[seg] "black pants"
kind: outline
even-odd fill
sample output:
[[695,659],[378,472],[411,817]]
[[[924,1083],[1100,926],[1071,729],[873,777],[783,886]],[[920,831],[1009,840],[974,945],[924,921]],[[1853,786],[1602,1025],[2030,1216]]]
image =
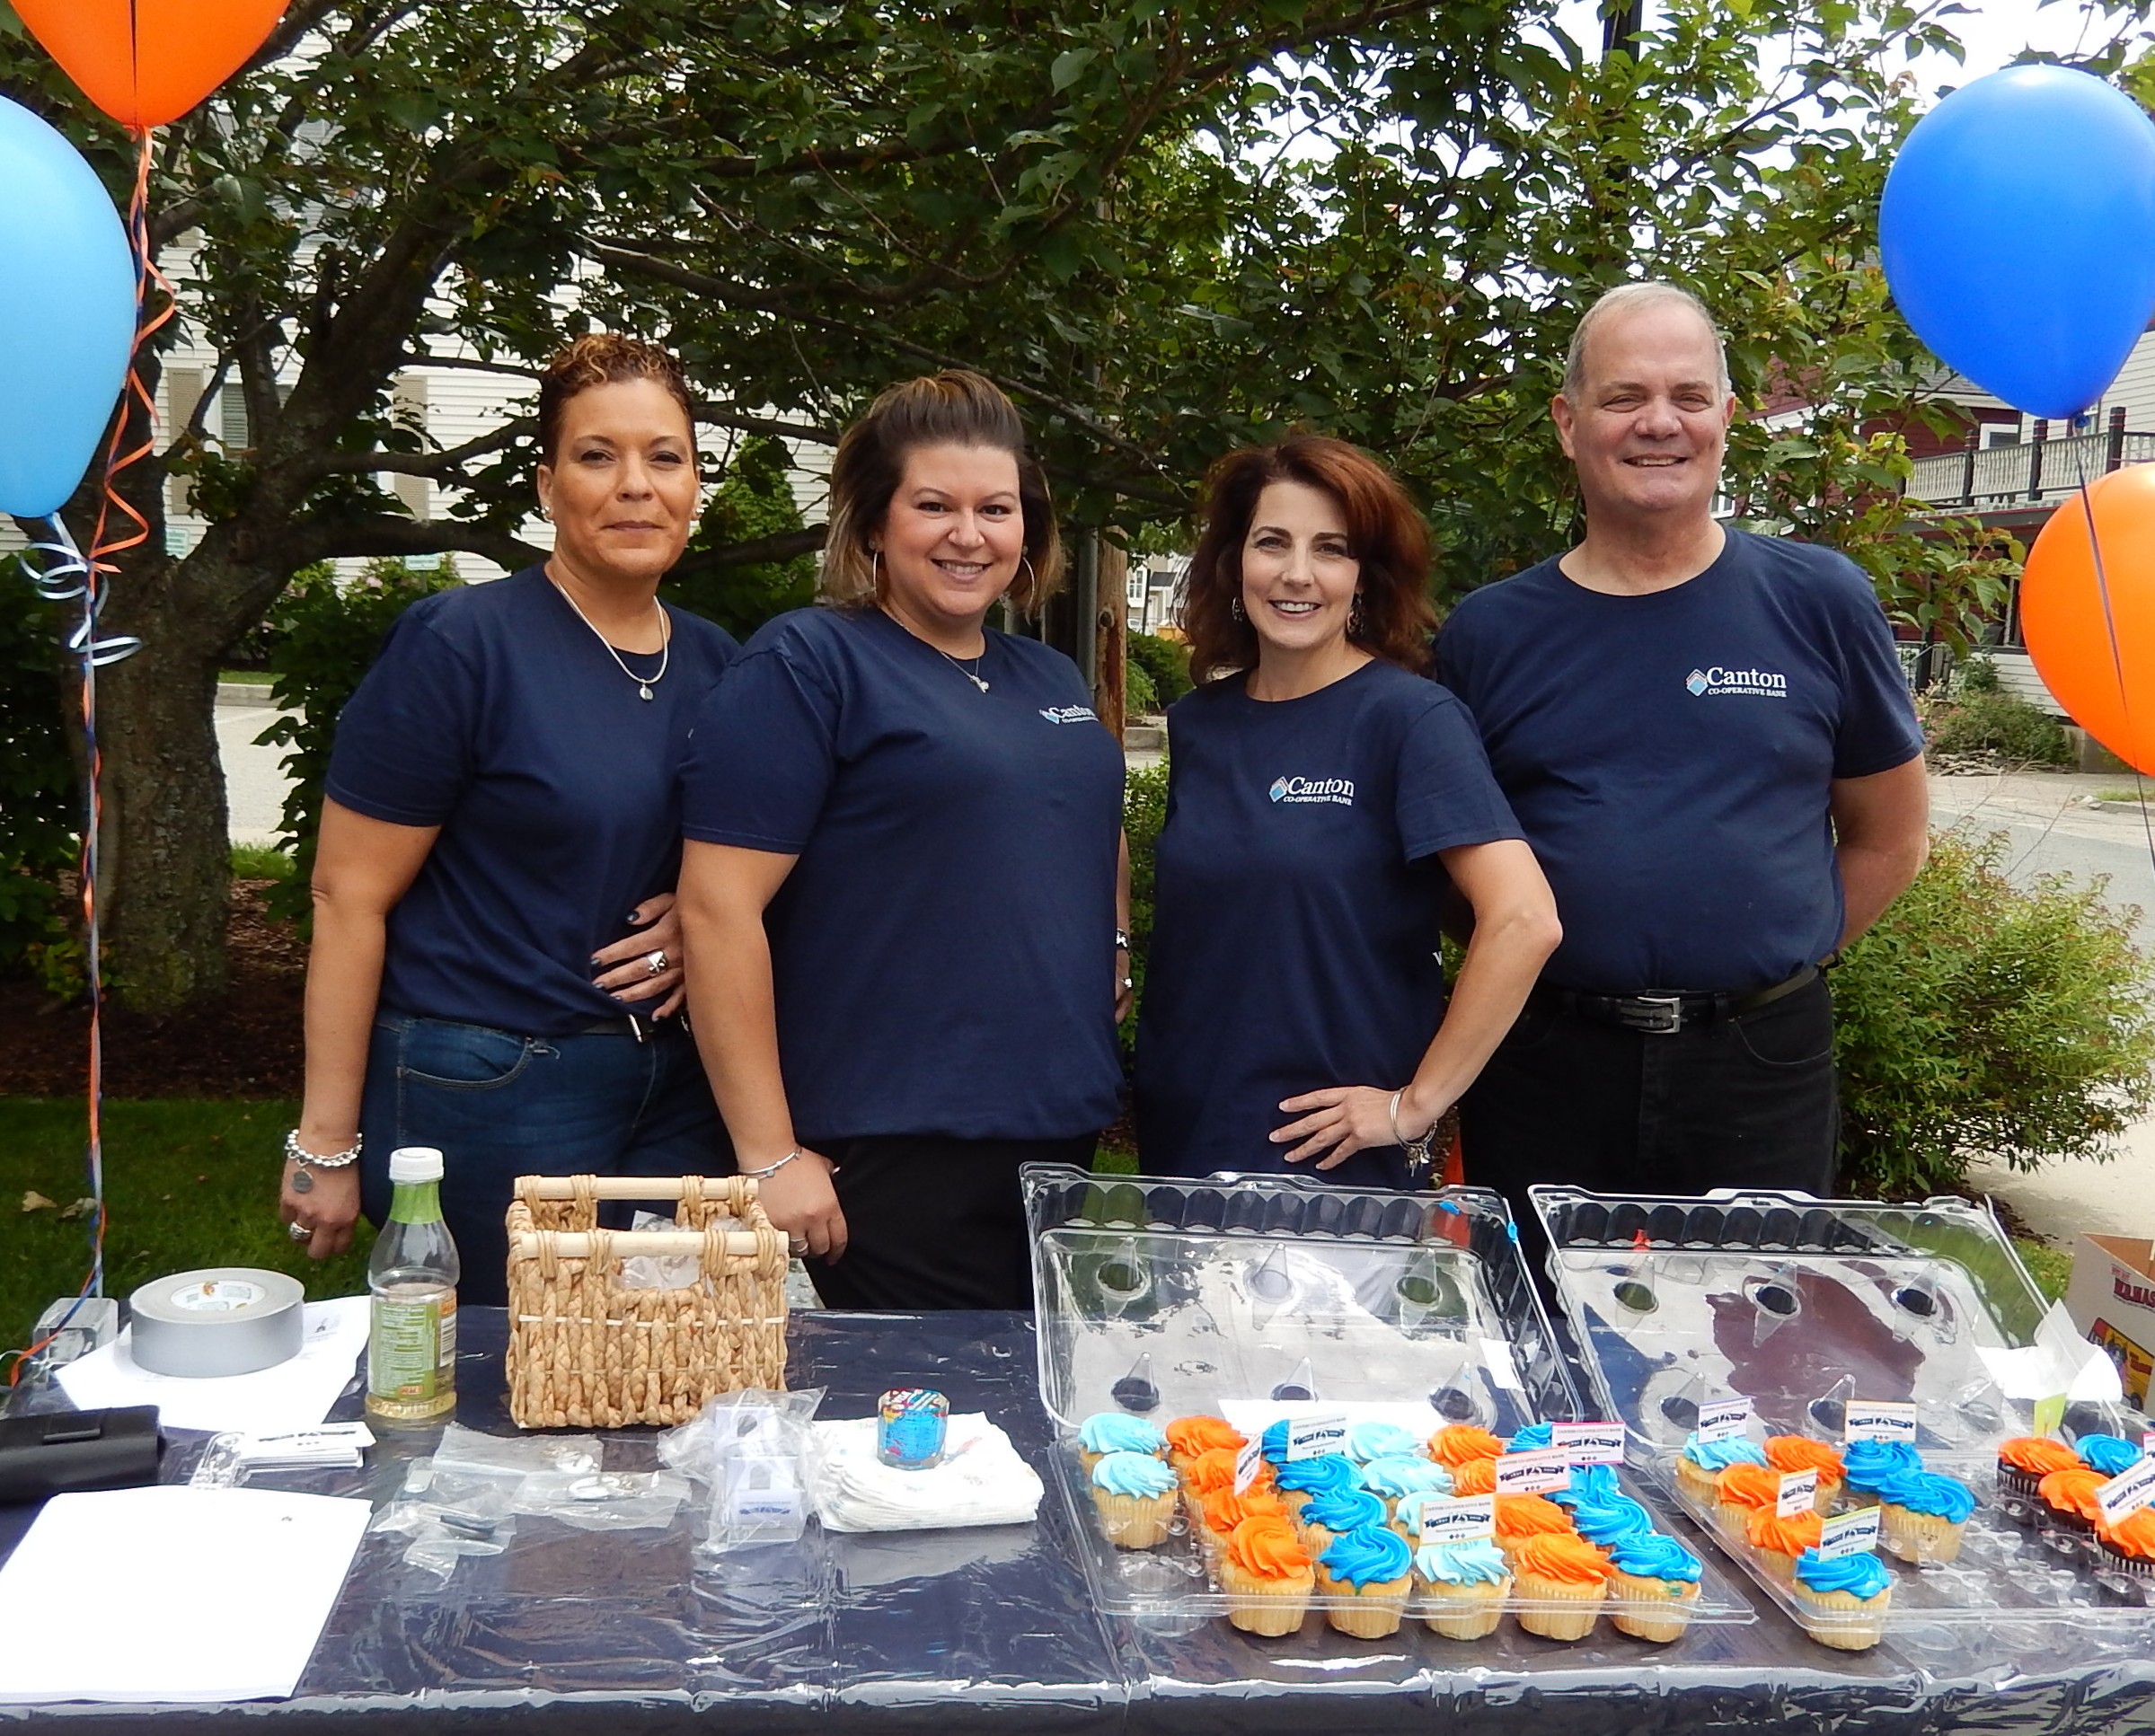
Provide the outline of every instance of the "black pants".
[[1518,1221],[1523,1252],[1539,1274],[1547,1246],[1526,1192],[1534,1184],[1568,1184],[1599,1193],[1689,1195],[1723,1187],[1797,1189],[1829,1195],[1834,1180],[1838,1116],[1830,993],[1822,977],[1746,1015],[1708,1019],[1667,1035],[1647,1034],[1564,1012],[1538,1000],[1529,1005],[1462,1101],[1462,1147],[1466,1181],[1503,1193]]
[[1017,1172],[1026,1162],[1061,1163],[1090,1169],[1096,1144],[1093,1135],[1057,1140],[954,1140],[932,1135],[865,1137],[828,1142],[817,1148],[838,1167],[834,1184],[847,1225],[847,1249],[836,1263],[805,1262],[820,1300],[830,1309],[892,1311],[956,1309],[1030,1309],[1033,1306],[1030,1247]]

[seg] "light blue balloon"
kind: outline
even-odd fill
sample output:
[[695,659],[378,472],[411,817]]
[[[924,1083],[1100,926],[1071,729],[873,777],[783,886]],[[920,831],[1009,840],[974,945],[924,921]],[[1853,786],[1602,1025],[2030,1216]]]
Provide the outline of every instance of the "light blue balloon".
[[2033,416],[2063,419],[2086,410],[2103,395],[2155,312],[2155,124],[2133,101],[2093,75],[2063,67],[2025,65],[1978,78],[1944,100],[1913,128],[1889,172],[1879,217],[1882,260],[1898,306],[1914,330],[1941,359],[1992,394]]
[[122,222],[97,174],[60,133],[18,104],[0,97],[0,511],[21,517],[49,517],[72,496],[96,454],[126,378],[135,335],[135,270]]

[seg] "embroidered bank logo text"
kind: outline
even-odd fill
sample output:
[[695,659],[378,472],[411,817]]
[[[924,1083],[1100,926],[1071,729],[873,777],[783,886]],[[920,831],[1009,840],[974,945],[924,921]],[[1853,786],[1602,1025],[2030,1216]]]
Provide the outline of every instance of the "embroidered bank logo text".
[[1283,776],[1275,780],[1268,790],[1269,799],[1276,804],[1326,803],[1349,806],[1354,806],[1355,786],[1351,779],[1311,779],[1296,776]]
[[1690,693],[1700,697],[1727,695],[1786,699],[1788,693],[1788,677],[1779,673],[1756,669],[1735,669],[1717,665],[1702,669],[1694,667],[1683,683]]
[[1041,708],[1039,715],[1051,723],[1059,725],[1088,721],[1097,721],[1097,715],[1091,708],[1081,705],[1071,705],[1059,707]]

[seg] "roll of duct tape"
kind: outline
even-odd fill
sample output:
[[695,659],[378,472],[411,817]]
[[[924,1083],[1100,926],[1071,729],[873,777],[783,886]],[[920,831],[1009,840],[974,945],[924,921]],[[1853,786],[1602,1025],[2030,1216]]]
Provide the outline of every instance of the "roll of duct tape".
[[303,1343],[303,1286],[288,1275],[260,1269],[212,1267],[156,1279],[138,1288],[131,1296],[131,1356],[139,1368],[166,1375],[201,1378],[246,1373],[275,1366],[297,1354]]

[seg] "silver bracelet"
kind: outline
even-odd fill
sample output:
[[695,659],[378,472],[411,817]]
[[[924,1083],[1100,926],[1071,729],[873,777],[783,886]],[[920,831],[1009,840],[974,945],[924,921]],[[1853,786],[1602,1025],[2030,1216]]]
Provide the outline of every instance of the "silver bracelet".
[[795,1148],[769,1166],[760,1169],[741,1169],[737,1173],[746,1178],[761,1181],[767,1179],[800,1156],[799,1149]]
[[1418,1179],[1431,1165],[1434,1159],[1433,1146],[1436,1127],[1435,1122],[1418,1139],[1409,1140],[1401,1135],[1397,1120],[1397,1112],[1404,1095],[1404,1088],[1391,1093],[1388,1106],[1388,1118],[1394,1142],[1405,1152],[1409,1179]]
[[348,1167],[358,1160],[363,1144],[363,1136],[356,1134],[350,1146],[346,1150],[333,1154],[319,1155],[306,1151],[298,1145],[296,1129],[285,1135],[284,1152],[287,1160],[306,1168],[336,1169]]

